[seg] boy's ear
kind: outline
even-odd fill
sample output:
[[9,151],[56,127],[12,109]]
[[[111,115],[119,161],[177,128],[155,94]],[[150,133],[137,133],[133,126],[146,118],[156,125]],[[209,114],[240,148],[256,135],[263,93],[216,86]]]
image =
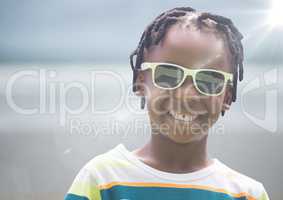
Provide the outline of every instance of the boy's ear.
[[230,109],[230,106],[232,102],[232,88],[230,87],[228,87],[225,92],[224,101],[222,107],[222,111],[225,111]]
[[136,89],[135,94],[138,96],[145,96],[145,74],[143,72],[139,71],[137,75],[137,78],[135,83],[136,85]]

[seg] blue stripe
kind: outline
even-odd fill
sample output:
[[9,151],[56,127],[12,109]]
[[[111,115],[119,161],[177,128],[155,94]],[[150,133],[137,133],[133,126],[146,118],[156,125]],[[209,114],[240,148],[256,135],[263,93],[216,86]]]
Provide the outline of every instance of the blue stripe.
[[89,200],[87,197],[83,196],[76,195],[74,194],[69,193],[65,196],[64,200]]
[[224,193],[205,190],[200,189],[184,188],[180,188],[158,187],[144,187],[126,186],[122,186],[118,185],[111,188],[102,190],[101,191],[102,200],[119,200],[123,199],[136,200],[247,200],[246,196],[237,198]]

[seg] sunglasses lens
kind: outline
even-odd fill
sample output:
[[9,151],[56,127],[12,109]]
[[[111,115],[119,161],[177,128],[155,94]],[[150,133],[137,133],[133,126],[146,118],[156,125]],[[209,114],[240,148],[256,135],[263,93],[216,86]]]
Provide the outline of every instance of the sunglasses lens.
[[182,80],[184,76],[184,74],[183,70],[177,67],[169,65],[158,65],[155,70],[154,77],[155,83],[159,86],[163,88],[173,88],[177,86]]
[[199,71],[196,75],[195,79],[198,89],[202,92],[206,94],[213,94],[213,95],[221,93],[222,89],[223,90],[225,79],[224,75],[221,73],[213,71]]

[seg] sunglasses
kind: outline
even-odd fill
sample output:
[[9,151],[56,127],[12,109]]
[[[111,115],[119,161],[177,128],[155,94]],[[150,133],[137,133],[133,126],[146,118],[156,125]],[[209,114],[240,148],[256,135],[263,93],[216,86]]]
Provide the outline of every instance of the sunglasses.
[[141,66],[141,70],[145,70],[150,69],[152,70],[152,79],[155,86],[161,89],[170,90],[176,89],[182,85],[186,79],[187,76],[192,76],[193,83],[198,92],[204,95],[211,96],[217,96],[223,93],[228,82],[232,86],[233,74],[222,71],[211,69],[190,69],[183,67],[179,65],[168,63],[156,63],[144,62]]

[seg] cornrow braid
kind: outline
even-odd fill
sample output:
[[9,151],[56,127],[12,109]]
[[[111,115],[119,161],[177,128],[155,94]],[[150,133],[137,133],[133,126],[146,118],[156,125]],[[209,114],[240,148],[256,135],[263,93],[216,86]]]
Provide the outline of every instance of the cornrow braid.
[[[178,21],[178,17],[186,15],[189,12],[194,12],[195,10],[189,7],[179,7],[164,12],[159,15],[151,24],[149,24],[142,34],[142,35],[137,48],[134,50],[130,56],[130,61],[131,67],[133,71],[133,91],[135,92],[137,89],[136,81],[137,75],[137,70],[140,69],[141,63],[143,62],[143,58],[144,48],[148,48],[152,45],[158,45],[158,44],[162,39],[165,35],[166,32],[169,27]],[[157,32],[158,36],[154,37]],[[136,57],[134,62],[134,59],[135,55]]]
[[[158,45],[161,40],[163,39],[166,34],[166,31],[174,24],[181,21],[182,17],[186,15],[190,15],[197,12],[196,10],[190,7],[178,7],[173,9],[166,11],[157,16],[154,21],[147,26],[142,35],[138,45],[136,49],[131,53],[130,57],[130,61],[131,67],[133,71],[133,91],[135,92],[137,89],[136,81],[138,69],[140,69],[142,63],[144,58],[144,50],[148,48],[153,45]],[[204,12],[197,15],[197,26],[201,28],[205,24],[204,20],[208,19],[214,21],[216,24],[215,28],[220,32],[221,32],[225,35],[232,57],[233,84],[232,89],[232,102],[229,103],[236,102],[237,86],[238,78],[241,82],[243,78],[243,47],[241,41],[243,38],[242,34],[240,33],[231,20],[222,16],[212,14]],[[224,113],[222,111],[222,116]]]
[[233,80],[233,92],[232,101],[235,102],[236,100],[237,89],[237,85],[238,77],[241,82],[243,78],[243,47],[241,41],[243,38],[242,34],[239,32],[230,19],[223,17],[224,16],[215,15],[208,13],[203,13],[199,16],[198,21],[198,23],[206,19],[210,19],[216,22],[217,23],[216,28],[221,31],[225,34],[228,41],[229,48],[231,52],[232,56],[233,74],[234,79]]

